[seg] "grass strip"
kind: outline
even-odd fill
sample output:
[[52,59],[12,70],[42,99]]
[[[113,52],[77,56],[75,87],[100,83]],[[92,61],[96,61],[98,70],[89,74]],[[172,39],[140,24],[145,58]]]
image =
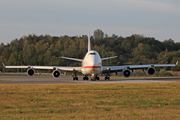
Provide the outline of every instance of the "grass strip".
[[99,84],[65,84],[43,85],[0,85],[0,119],[60,119],[64,120],[71,119],[111,119],[121,119],[125,120],[132,119],[144,119],[149,120],[153,119],[158,120],[180,119],[180,82],[174,82],[172,83],[137,83]]

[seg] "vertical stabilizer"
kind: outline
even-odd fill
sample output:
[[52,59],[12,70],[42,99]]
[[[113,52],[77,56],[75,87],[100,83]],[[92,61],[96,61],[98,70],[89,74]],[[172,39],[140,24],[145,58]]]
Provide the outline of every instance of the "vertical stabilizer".
[[91,46],[89,33],[88,31],[88,52],[91,51]]

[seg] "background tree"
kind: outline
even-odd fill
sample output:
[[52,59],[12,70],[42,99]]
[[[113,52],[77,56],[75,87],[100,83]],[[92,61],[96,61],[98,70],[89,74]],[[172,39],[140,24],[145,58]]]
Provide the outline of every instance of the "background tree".
[[[72,61],[70,63],[69,60],[61,59],[61,56],[73,57],[83,59],[87,51],[87,43],[88,38],[87,35],[77,36],[66,36],[68,35],[57,37],[59,36],[42,35],[38,36],[34,34],[32,35],[24,36],[19,39],[15,39],[6,45],[3,43],[0,44],[0,62],[4,62],[7,65],[21,65],[21,61],[23,60],[23,65],[44,65],[67,66],[67,61],[69,66],[76,66],[81,65],[81,63]],[[108,36],[104,37],[104,33],[100,29],[94,30],[94,37],[90,35],[92,49],[97,50],[102,58],[106,57],[115,56],[119,57],[115,59],[107,60],[103,61],[103,65],[115,65],[119,63],[118,65],[131,64],[149,64],[156,63],[156,64],[160,63],[164,64],[168,63],[174,63],[178,60],[180,60],[180,43],[176,43],[171,39],[166,40],[162,42],[153,38],[135,34],[130,36],[124,37],[113,34],[112,36]],[[179,65],[178,67],[172,68],[172,70],[180,70]],[[8,71],[8,69],[2,69],[4,70]]]
[[100,40],[104,38],[104,32],[102,30],[98,29],[94,31],[94,35],[93,35],[95,40]]

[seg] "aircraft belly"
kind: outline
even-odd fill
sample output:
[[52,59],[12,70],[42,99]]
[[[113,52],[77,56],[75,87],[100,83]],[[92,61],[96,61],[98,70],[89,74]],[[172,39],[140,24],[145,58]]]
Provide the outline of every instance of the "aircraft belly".
[[90,74],[88,75],[95,74],[100,74],[101,72],[101,68],[90,68],[86,69],[87,68],[83,69],[82,68],[82,73],[85,74]]

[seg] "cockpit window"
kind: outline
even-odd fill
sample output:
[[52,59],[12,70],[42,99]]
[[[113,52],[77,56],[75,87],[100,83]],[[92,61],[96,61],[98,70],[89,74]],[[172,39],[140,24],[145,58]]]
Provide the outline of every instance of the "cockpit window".
[[95,53],[89,53],[89,55],[95,55]]

